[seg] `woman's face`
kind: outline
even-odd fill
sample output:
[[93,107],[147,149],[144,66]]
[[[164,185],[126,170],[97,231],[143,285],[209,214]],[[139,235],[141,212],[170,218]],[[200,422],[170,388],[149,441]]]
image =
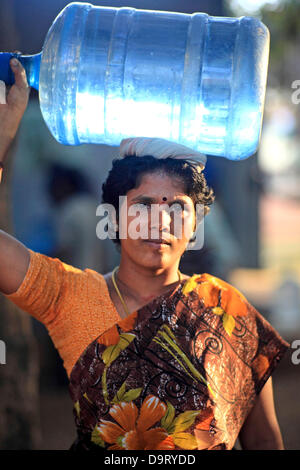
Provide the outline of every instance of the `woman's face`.
[[161,172],[144,174],[138,187],[130,190],[120,207],[119,228],[119,233],[121,240],[121,256],[124,261],[128,256],[135,264],[152,269],[167,268],[178,262],[183,254],[195,228],[195,210],[193,200],[185,193],[183,184],[180,178],[173,177]]

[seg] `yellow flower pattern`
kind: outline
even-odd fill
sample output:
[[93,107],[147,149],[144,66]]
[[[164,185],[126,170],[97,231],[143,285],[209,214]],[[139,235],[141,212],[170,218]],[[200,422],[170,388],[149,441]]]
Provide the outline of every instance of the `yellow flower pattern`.
[[206,307],[211,308],[212,313],[221,317],[224,329],[230,337],[236,325],[236,316],[243,316],[247,314],[246,298],[236,289],[225,282],[212,276],[205,274],[200,275],[194,274],[184,285],[182,289],[182,294],[187,295],[194,290],[196,291],[203,300]]

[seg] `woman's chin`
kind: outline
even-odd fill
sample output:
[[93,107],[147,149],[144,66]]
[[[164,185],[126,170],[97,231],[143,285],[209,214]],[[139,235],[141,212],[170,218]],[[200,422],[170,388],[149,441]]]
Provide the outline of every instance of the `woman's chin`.
[[122,253],[122,258],[126,258],[128,256],[139,265],[146,267],[150,269],[160,269],[169,266],[173,259],[174,263],[174,253],[170,244],[159,243],[141,240],[136,240],[134,243],[126,244],[127,245],[125,249]]
[[140,258],[141,264],[146,267],[153,268],[161,268],[169,264],[168,263],[169,257],[164,253],[159,251],[155,253],[152,253],[149,255],[145,253],[144,252]]
[[169,253],[164,252],[163,250],[153,250],[144,248],[141,252],[134,252],[134,258],[137,262],[137,264],[141,265],[150,269],[160,269],[166,267],[170,264],[170,258]]

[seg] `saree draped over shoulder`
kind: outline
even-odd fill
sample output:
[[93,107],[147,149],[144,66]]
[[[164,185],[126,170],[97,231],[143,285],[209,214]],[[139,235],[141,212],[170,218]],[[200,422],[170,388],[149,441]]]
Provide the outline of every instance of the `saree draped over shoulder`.
[[74,414],[78,436],[71,450],[115,450],[232,449],[242,426],[255,401],[256,397],[289,346],[271,326],[235,288],[221,280],[207,274],[193,276],[186,282],[115,324],[97,338],[86,348],[72,370],[70,378],[70,392],[74,405]]

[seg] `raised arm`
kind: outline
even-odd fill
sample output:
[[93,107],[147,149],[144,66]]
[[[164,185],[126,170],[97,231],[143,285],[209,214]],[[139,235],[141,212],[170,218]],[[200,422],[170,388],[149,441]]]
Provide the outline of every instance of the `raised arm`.
[[[7,94],[6,99],[2,96],[0,107],[0,182],[2,174],[2,168],[5,168],[5,161],[8,150],[16,134],[21,120],[27,106],[30,89],[27,82],[25,71],[19,61],[12,59],[11,66],[15,79],[15,84],[12,86]],[[28,249],[24,245],[8,234],[0,230],[0,292],[6,294],[10,294],[16,291],[22,282],[28,269],[30,257]]]

